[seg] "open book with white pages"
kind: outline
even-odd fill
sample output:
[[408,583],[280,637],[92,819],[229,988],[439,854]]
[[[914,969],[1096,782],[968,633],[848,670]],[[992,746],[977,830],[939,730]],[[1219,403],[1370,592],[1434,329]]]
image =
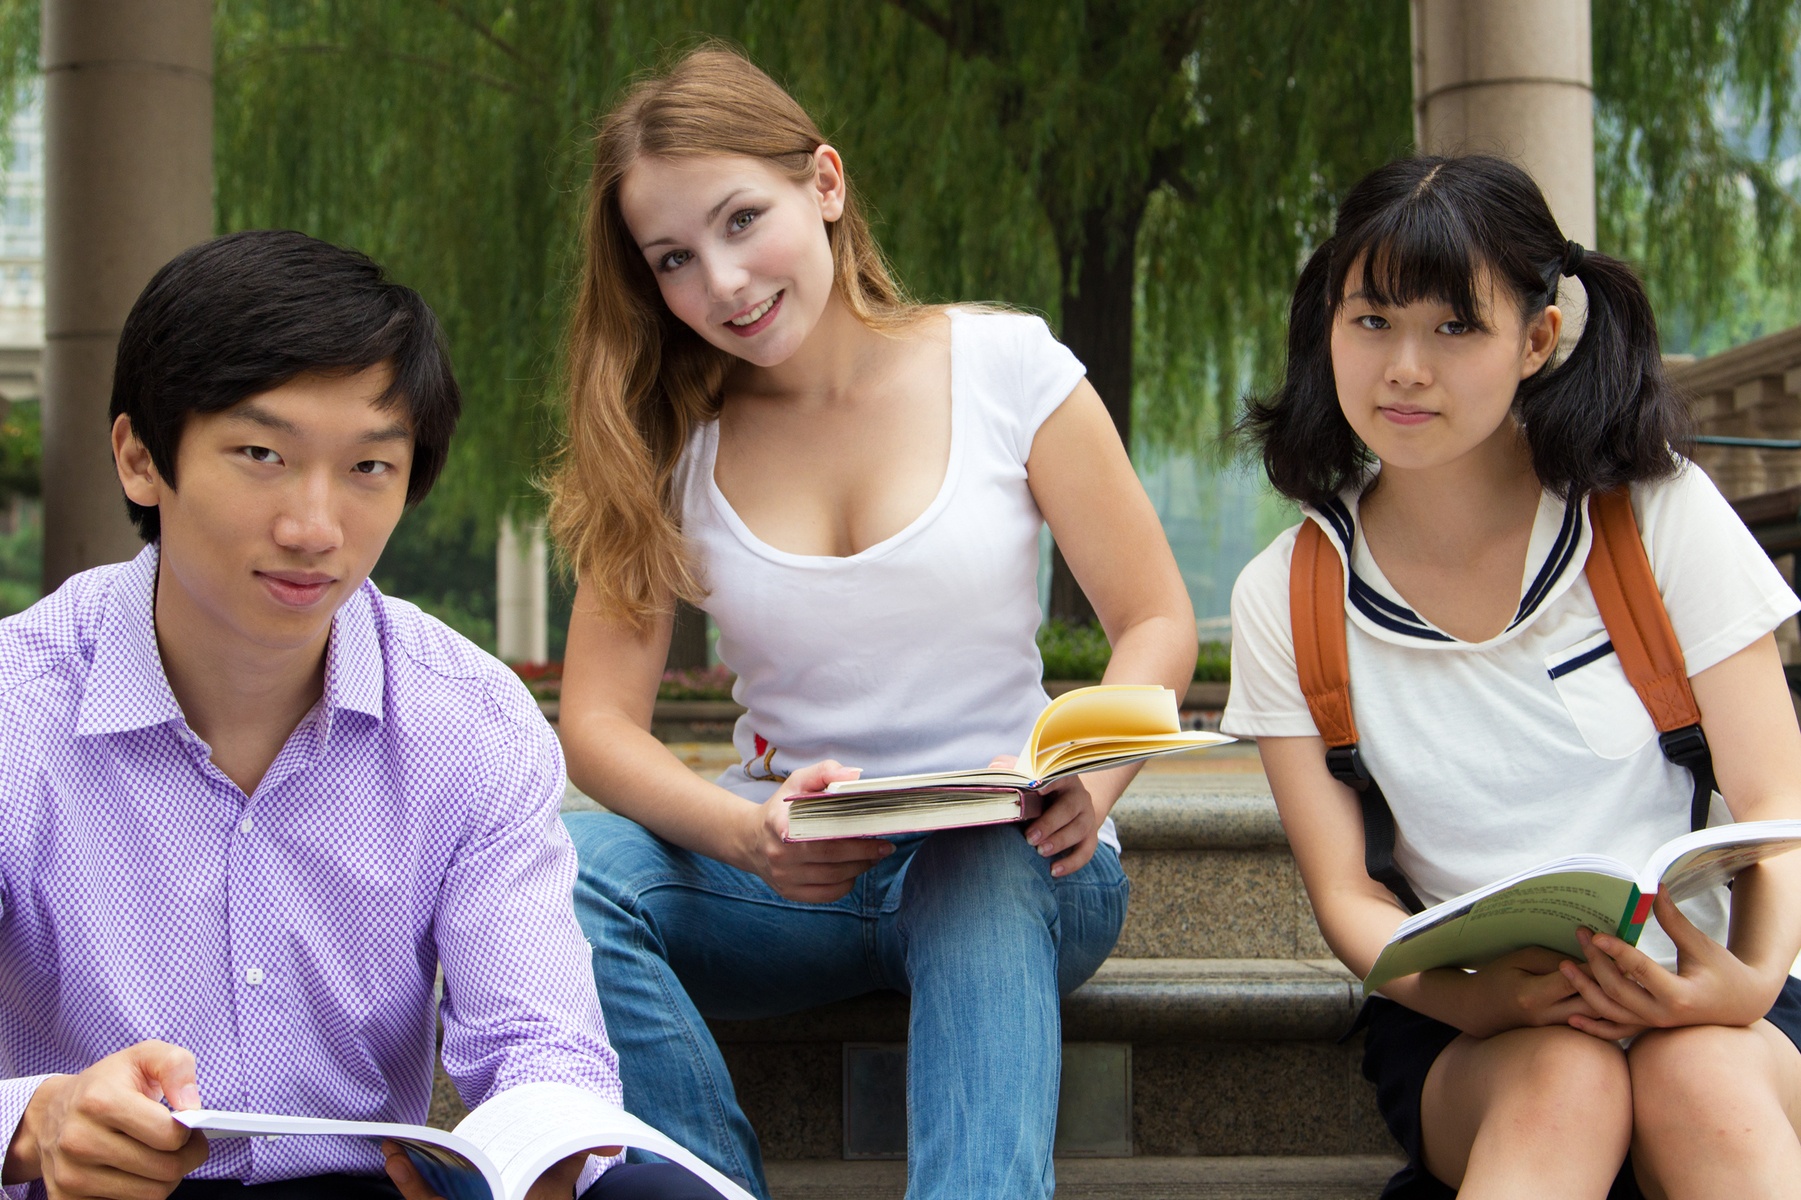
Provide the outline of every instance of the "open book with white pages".
[[204,1110],[177,1112],[174,1119],[215,1139],[330,1135],[392,1141],[402,1146],[427,1183],[445,1200],[521,1200],[544,1171],[570,1155],[605,1147],[624,1146],[647,1151],[689,1169],[727,1200],[754,1200],[749,1193],[641,1120],[587,1092],[567,1084],[546,1081],[519,1085],[488,1099],[449,1132],[416,1125]]
[[1175,691],[1156,685],[1100,685],[1074,689],[1050,701],[1038,717],[1013,769],[990,767],[831,782],[822,792],[791,796],[788,841],[890,834],[1028,819],[1042,808],[1038,792],[1049,784],[1075,774],[1103,770],[1162,755],[1209,748],[1235,740],[1217,733],[1182,730]]

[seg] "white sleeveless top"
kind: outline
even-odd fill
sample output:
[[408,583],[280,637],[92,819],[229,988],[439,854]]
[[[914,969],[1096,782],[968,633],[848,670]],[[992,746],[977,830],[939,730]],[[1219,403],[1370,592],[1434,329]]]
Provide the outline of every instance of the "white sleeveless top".
[[[727,789],[759,803],[794,769],[830,757],[873,776],[985,766],[995,754],[1017,752],[1046,701],[1037,646],[1040,512],[1027,485],[1026,464],[1037,429],[1084,377],[1085,369],[1036,316],[950,310],[951,440],[945,476],[935,499],[913,522],[892,536],[849,557],[797,555],[763,543],[740,519],[713,479],[719,433],[716,420],[695,430],[676,474],[684,532],[695,549],[709,593],[702,606],[719,628],[718,656],[737,676],[733,697],[749,711],[736,724],[734,741],[740,760],[717,779]],[[1110,822],[1103,834],[1117,849]]]

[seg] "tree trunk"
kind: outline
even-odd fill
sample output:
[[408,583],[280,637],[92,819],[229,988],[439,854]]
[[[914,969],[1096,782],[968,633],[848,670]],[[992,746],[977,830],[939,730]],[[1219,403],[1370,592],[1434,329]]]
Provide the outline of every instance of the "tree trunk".
[[[1062,339],[1085,365],[1088,379],[1104,401],[1123,442],[1130,451],[1136,232],[1143,209],[1122,215],[1097,208],[1082,214],[1077,254],[1063,255]],[[1061,549],[1054,549],[1048,615],[1076,625],[1092,623],[1096,615],[1065,561]],[[1079,268],[1070,261],[1079,256]]]
[[707,616],[704,612],[683,601],[679,600],[665,670],[701,669],[708,666]]

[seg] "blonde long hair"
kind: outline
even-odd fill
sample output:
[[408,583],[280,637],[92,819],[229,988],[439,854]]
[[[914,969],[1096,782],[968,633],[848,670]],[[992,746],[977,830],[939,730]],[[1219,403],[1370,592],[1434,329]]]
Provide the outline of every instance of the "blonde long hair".
[[[698,603],[706,589],[684,539],[673,481],[680,456],[695,428],[719,414],[723,381],[735,358],[703,340],[670,312],[619,210],[620,181],[639,157],[745,156],[766,159],[798,183],[814,178],[813,154],[826,140],[803,108],[765,73],[732,49],[711,43],[684,55],[673,66],[636,84],[598,127],[583,230],[584,265],[579,296],[568,337],[566,439],[549,486],[551,531],[578,579],[591,586],[604,612],[640,632],[669,606],[671,596]],[[866,327],[887,332],[910,326],[924,310],[902,292],[881,254],[849,186],[842,216],[827,227],[837,294]]]

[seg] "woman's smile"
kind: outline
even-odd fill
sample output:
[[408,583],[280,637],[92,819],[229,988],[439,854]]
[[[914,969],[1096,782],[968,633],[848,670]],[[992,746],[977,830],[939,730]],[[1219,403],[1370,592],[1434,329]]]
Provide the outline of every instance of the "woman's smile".
[[779,310],[785,293],[784,289],[733,316],[725,324],[731,332],[741,337],[750,337],[760,332],[773,322]]

